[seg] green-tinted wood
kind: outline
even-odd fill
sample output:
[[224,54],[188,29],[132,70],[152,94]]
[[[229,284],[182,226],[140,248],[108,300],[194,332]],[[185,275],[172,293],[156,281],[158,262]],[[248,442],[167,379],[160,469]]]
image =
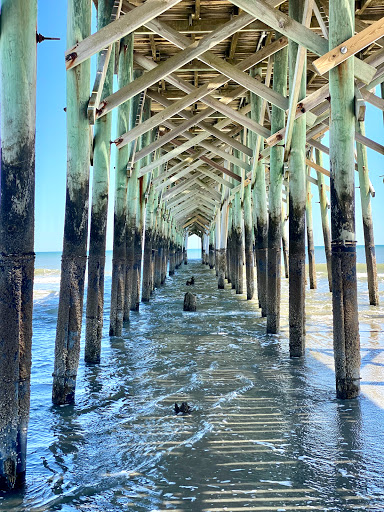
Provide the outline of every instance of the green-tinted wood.
[[[101,352],[101,341],[103,325],[104,295],[104,277],[107,221],[109,188],[110,156],[110,146],[112,115],[108,114],[95,122],[94,135],[92,196],[88,267],[88,278],[86,318],[85,353],[85,362],[96,363],[100,362]],[[100,0],[98,4],[98,29],[110,23],[114,0]],[[113,93],[114,58],[114,46],[113,46],[108,67],[105,78],[101,99]]]
[[[89,183],[90,153],[90,143],[87,107],[90,94],[90,62],[88,61],[67,72],[67,172],[65,217],[59,305],[56,336],[52,399],[55,404],[73,403],[75,395],[76,379],[79,359],[85,273],[87,254]],[[68,0],[67,46],[70,47],[88,36],[91,29],[91,0]]]
[[23,484],[25,477],[28,421],[29,417],[34,266],[34,217],[36,86],[36,36],[37,2],[20,0],[0,0],[0,110],[1,114],[0,137],[1,172],[0,199],[0,331],[1,341],[0,376],[1,381],[0,404],[0,491],[6,491]]
[[[307,179],[307,190],[306,213],[307,242],[308,260],[309,279],[310,285],[310,289],[316,289],[317,287],[316,271],[315,256],[314,245],[313,224],[312,207],[312,203],[311,182]],[[307,167],[307,172],[310,176],[310,169],[311,168]]]
[[[354,145],[355,119],[354,112],[354,59],[349,59],[329,72],[329,80],[331,100],[330,145],[331,195],[332,264],[333,314],[334,353],[335,361],[336,389],[337,397],[346,399],[356,397],[360,391],[360,349],[357,295],[356,260],[355,209],[355,178]],[[330,0],[329,50],[335,47],[354,35],[354,14],[355,4],[354,0]]]
[[[125,297],[126,263],[126,222],[127,200],[127,166],[131,147],[127,145],[117,151],[116,163],[115,182],[114,224],[112,275],[110,319],[110,325],[109,334],[112,336],[121,336],[122,329]],[[120,45],[119,64],[118,83],[119,89],[133,80],[133,35],[129,35],[122,39]],[[133,125],[132,100],[119,106],[117,114],[117,134],[125,133]]]
[[[284,175],[284,149],[283,145],[276,145],[270,149],[270,170],[269,203],[268,244],[268,266],[267,289],[267,333],[277,334],[280,329],[281,261],[281,246],[282,232],[281,228],[282,210],[282,186]],[[287,91],[288,48],[284,48],[274,55],[274,63],[273,86],[274,90],[285,96]],[[285,113],[276,107],[272,107],[271,120],[271,131],[274,133],[284,127],[285,119]]]
[[[326,260],[327,264],[327,271],[329,286],[329,290],[332,291],[332,270],[331,261],[332,257],[331,252],[331,240],[329,224],[328,213],[328,202],[326,192],[325,175],[317,170],[317,176],[319,196],[323,236]],[[316,159],[316,163],[322,167],[323,167],[323,157],[322,152],[318,149],[315,150]]]
[[[291,143],[291,150],[289,158],[289,173],[290,178],[289,185],[289,321],[290,329],[289,340],[291,357],[300,357],[304,355],[305,345],[305,216],[306,194],[306,172],[305,155],[306,133],[306,116],[304,115],[294,121]],[[295,65],[298,49],[297,42],[289,41],[289,82],[291,87],[294,80]],[[289,0],[289,14],[292,19],[302,22],[303,14],[304,0]],[[304,67],[299,96],[299,101],[306,96],[306,65]]]
[[[372,217],[371,198],[370,185],[368,164],[367,151],[366,146],[356,143],[359,178],[360,192],[362,214],[365,245],[365,250],[367,270],[369,297],[370,305],[379,306],[379,301],[378,284],[377,273],[374,238]],[[365,136],[365,122],[356,120],[356,131]]]

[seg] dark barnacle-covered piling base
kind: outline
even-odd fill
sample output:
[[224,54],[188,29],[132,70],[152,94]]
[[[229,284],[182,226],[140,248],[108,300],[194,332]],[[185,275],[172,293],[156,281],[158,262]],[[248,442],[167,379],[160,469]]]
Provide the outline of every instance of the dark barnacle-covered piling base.
[[[369,109],[384,110],[384,86],[384,5],[374,0],[68,0],[66,71],[67,169],[64,232],[52,367],[51,409],[42,404],[48,427],[60,430],[60,440],[50,441],[55,463],[42,454],[43,467],[54,474],[56,500],[36,497],[30,510],[85,510],[84,499],[99,510],[184,510],[215,511],[230,510],[281,510],[291,509],[346,510],[347,502],[368,511],[365,500],[373,500],[372,510],[384,509],[384,486],[375,473],[384,470],[383,450],[375,451],[364,436],[375,436],[373,416],[382,418],[383,396],[363,381],[361,351],[370,346],[359,322],[359,308],[366,322],[380,321],[380,274],[377,270],[371,202],[375,195],[367,149],[384,156],[384,146],[366,134],[365,117]],[[1,117],[0,256],[0,490],[24,504],[7,501],[5,510],[28,510],[18,491],[28,481],[27,435],[29,420],[35,433],[37,418],[30,416],[31,386],[34,261],[36,86],[36,44],[45,38],[36,34],[37,0],[0,0],[0,113]],[[357,270],[356,189],[360,198],[367,280],[364,291]],[[324,246],[325,275],[317,275],[314,244],[320,231]],[[191,415],[170,419],[167,407],[178,401],[192,403]],[[106,416],[105,423],[87,430],[82,417],[90,408]],[[195,234],[201,241],[201,264],[188,259],[188,239]],[[79,486],[71,488],[66,455],[80,451],[84,464],[71,460],[69,472],[79,475]],[[112,268],[106,268],[107,229],[113,229]],[[84,441],[99,447],[84,453],[74,432],[87,431]],[[133,503],[122,477],[135,479]],[[109,390],[115,415],[107,411],[103,385]],[[108,226],[108,202],[114,206],[113,226]],[[277,483],[293,492],[286,493],[265,487]],[[116,110],[116,138],[112,140],[112,110]],[[328,463],[348,481],[329,475]],[[328,470],[318,469],[314,449]],[[190,299],[186,315],[182,310],[183,295]],[[97,18],[97,31],[91,35],[92,14]],[[353,467],[338,466],[353,455]],[[204,476],[210,487],[195,485]],[[96,73],[91,72],[91,57],[95,56]],[[383,375],[374,374],[373,381],[383,383]],[[367,454],[377,457],[373,465],[367,462]],[[155,496],[147,499],[147,490],[153,487]],[[319,197],[318,223],[314,197]],[[108,188],[112,171],[115,189]],[[361,485],[347,480],[351,473]],[[92,468],[94,484],[87,481]],[[325,307],[320,315],[317,300]]]

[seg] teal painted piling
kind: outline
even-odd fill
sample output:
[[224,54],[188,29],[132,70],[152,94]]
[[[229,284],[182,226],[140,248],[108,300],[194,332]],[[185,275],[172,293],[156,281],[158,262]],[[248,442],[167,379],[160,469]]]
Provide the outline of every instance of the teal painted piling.
[[34,277],[34,203],[35,181],[35,131],[36,109],[36,37],[37,1],[1,0],[0,5],[0,111],[1,115],[0,134],[1,173],[0,196],[0,343],[1,347],[0,370],[1,385],[0,398],[0,490],[6,491],[22,485],[25,481],[28,422],[29,418],[32,328],[33,285]]
[[[355,181],[354,142],[355,126],[354,103],[354,59],[348,59],[329,72],[329,81],[331,101],[330,144],[331,194],[332,263],[333,315],[333,324],[336,390],[337,397],[346,399],[356,397],[360,391],[360,348],[357,294],[355,221]],[[329,48],[332,49],[354,35],[354,18],[355,4],[354,0],[330,0]]]
[[[73,403],[75,395],[76,380],[80,351],[80,342],[82,322],[84,286],[87,252],[89,187],[90,149],[89,124],[87,114],[87,107],[90,94],[90,59],[67,71],[67,175],[65,216],[59,304],[56,336],[52,399],[55,404]],[[89,36],[91,29],[91,0],[68,0],[67,47],[71,48],[79,41]]]

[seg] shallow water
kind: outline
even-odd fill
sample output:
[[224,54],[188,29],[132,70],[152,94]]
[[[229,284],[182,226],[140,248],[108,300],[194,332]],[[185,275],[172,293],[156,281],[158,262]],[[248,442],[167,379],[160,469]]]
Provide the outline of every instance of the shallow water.
[[[283,279],[282,302],[282,334],[268,337],[256,303],[229,290],[217,290],[216,273],[196,260],[180,268],[138,313],[133,312],[121,338],[109,338],[106,319],[102,347],[102,364],[86,367],[81,356],[75,406],[51,406],[51,389],[59,278],[54,265],[37,274],[34,319],[33,371],[27,483],[24,491],[0,500],[0,512],[43,511],[135,511],[266,511],[311,510],[319,511],[384,510],[384,334],[384,309],[368,306],[365,275],[358,277],[362,358],[362,395],[358,400],[340,401],[335,399],[332,349],[331,304],[325,274],[318,271],[319,290],[307,292],[307,351],[304,360],[290,360],[287,333],[288,283]],[[186,278],[195,275],[198,313],[183,313],[182,306]],[[172,409],[175,402],[187,401],[194,409],[191,415],[175,416]],[[109,317],[109,297],[111,276],[107,274],[105,319]],[[384,280],[380,277],[381,302],[384,303]]]

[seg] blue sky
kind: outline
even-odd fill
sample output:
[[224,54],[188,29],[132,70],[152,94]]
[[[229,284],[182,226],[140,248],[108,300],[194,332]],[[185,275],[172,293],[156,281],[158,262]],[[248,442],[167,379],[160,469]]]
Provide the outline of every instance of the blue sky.
[[[45,41],[38,45],[37,106],[36,149],[36,218],[35,251],[61,251],[64,225],[66,166],[66,115],[64,111],[66,103],[66,74],[64,62],[64,54],[66,47],[66,1],[38,0],[38,32],[45,36],[60,37],[60,41]],[[382,224],[384,217],[384,188],[383,177],[379,177],[384,174],[384,156],[368,149],[370,178],[377,195],[372,200],[373,218],[376,244],[384,244],[384,229]],[[384,144],[383,113],[367,104],[366,127],[366,135],[379,143]],[[317,187],[312,184],[315,245],[323,245],[320,215],[318,201]],[[360,206],[359,189],[356,189],[356,227],[358,244],[364,244]],[[107,249],[112,249],[113,196],[110,200],[107,241]],[[113,171],[110,184],[112,193],[114,188]],[[92,59],[92,68],[94,76],[95,59]],[[358,185],[358,177],[356,173],[356,188]],[[112,171],[114,159],[112,155]]]

